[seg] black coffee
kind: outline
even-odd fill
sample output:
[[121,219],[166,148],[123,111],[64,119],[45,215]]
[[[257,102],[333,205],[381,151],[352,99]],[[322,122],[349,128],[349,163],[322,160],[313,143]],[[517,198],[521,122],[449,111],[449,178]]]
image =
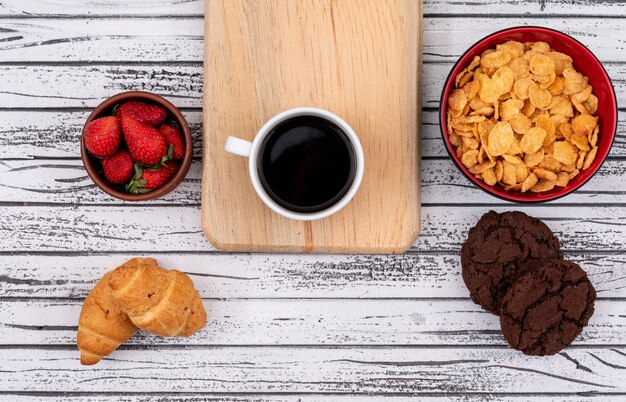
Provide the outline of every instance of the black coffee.
[[348,137],[334,124],[322,118],[310,116],[293,117],[281,123],[270,132],[259,149],[259,176],[264,189],[273,200],[284,208],[295,212],[310,213],[322,211],[332,206],[345,196],[355,178],[355,157],[353,147]]

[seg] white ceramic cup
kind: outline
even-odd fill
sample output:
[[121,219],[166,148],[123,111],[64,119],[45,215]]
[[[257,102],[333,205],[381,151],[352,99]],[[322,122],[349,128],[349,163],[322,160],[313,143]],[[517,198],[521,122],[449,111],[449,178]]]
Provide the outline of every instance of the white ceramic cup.
[[[271,118],[259,131],[252,142],[234,137],[228,137],[225,146],[225,151],[249,158],[249,172],[255,191],[264,203],[275,212],[287,218],[304,221],[310,221],[325,218],[336,213],[348,204],[355,195],[362,181],[364,170],[364,156],[361,144],[353,129],[340,117],[332,113],[322,109],[306,107],[287,110]],[[267,136],[281,123],[292,118],[302,116],[310,116],[322,118],[336,125],[348,138],[352,146],[355,158],[355,176],[349,189],[340,200],[328,208],[318,212],[306,213],[289,210],[276,203],[267,193],[261,183],[258,172],[259,154],[260,147]]]

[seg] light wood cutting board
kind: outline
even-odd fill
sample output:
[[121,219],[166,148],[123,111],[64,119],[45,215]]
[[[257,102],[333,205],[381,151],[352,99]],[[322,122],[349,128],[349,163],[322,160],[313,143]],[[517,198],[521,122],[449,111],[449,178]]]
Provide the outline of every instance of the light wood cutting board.
[[[204,127],[202,197],[202,225],[205,235],[216,248],[226,251],[368,253],[400,253],[411,247],[420,230],[419,69],[421,57],[421,0],[206,0],[205,27]],[[365,174],[360,190],[349,205],[333,217],[313,222],[293,221],[276,214],[266,207],[257,196],[248,176],[247,159],[226,153],[223,145],[230,134],[250,141],[269,118],[287,109],[306,106],[325,108],[345,119],[360,137],[365,152]]]

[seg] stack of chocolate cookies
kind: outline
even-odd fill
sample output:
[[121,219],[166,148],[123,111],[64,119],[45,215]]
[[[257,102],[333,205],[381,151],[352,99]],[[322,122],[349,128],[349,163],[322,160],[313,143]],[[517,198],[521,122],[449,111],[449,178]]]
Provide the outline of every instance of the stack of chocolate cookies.
[[596,292],[586,273],[579,265],[563,259],[559,241],[546,224],[521,212],[498,213],[491,211],[482,217],[470,231],[461,251],[462,275],[473,301],[488,311],[499,316],[503,334],[510,346],[528,355],[553,355],[572,343],[587,324],[594,311]]

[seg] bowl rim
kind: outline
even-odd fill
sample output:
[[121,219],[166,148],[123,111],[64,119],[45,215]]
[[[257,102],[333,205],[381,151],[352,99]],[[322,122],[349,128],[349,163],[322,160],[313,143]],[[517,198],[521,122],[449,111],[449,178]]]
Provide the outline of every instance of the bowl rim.
[[[150,92],[142,91],[125,91],[112,96],[106,99],[96,106],[87,118],[82,129],[80,142],[81,160],[89,176],[96,186],[109,195],[115,198],[125,201],[137,202],[157,199],[169,193],[183,181],[189,170],[193,157],[193,149],[191,132],[187,121],[178,108],[162,96]],[[104,111],[109,110],[116,105],[130,100],[139,100],[148,101],[163,107],[171,114],[178,125],[185,140],[185,156],[181,163],[179,171],[163,186],[150,192],[142,194],[134,194],[118,191],[102,177],[98,173],[96,168],[91,160],[92,156],[87,152],[84,142],[84,132],[88,124],[101,116]]]
[[[617,132],[618,106],[614,85],[609,75],[604,66],[593,52],[577,39],[563,32],[550,28],[532,25],[521,25],[502,29],[489,34],[483,37],[468,47],[455,62],[447,76],[441,92],[439,106],[439,126],[444,146],[454,165],[467,179],[483,191],[495,197],[505,201],[522,204],[538,204],[556,200],[566,196],[581,188],[591,180],[604,164],[613,146]],[[569,188],[565,187],[558,193],[536,198],[525,198],[513,193],[509,195],[500,194],[468,173],[460,166],[460,162],[451,149],[448,136],[446,134],[447,130],[446,109],[443,103],[448,87],[452,91],[452,87],[450,84],[453,73],[457,68],[463,59],[478,46],[485,41],[495,36],[511,31],[519,31],[517,30],[546,31],[552,34],[556,34],[564,36],[570,39],[580,46],[582,50],[588,52],[601,68],[609,84],[610,90],[613,96],[614,112],[615,116],[614,129],[611,135],[611,141],[609,146],[609,150],[589,176],[578,184]]]

